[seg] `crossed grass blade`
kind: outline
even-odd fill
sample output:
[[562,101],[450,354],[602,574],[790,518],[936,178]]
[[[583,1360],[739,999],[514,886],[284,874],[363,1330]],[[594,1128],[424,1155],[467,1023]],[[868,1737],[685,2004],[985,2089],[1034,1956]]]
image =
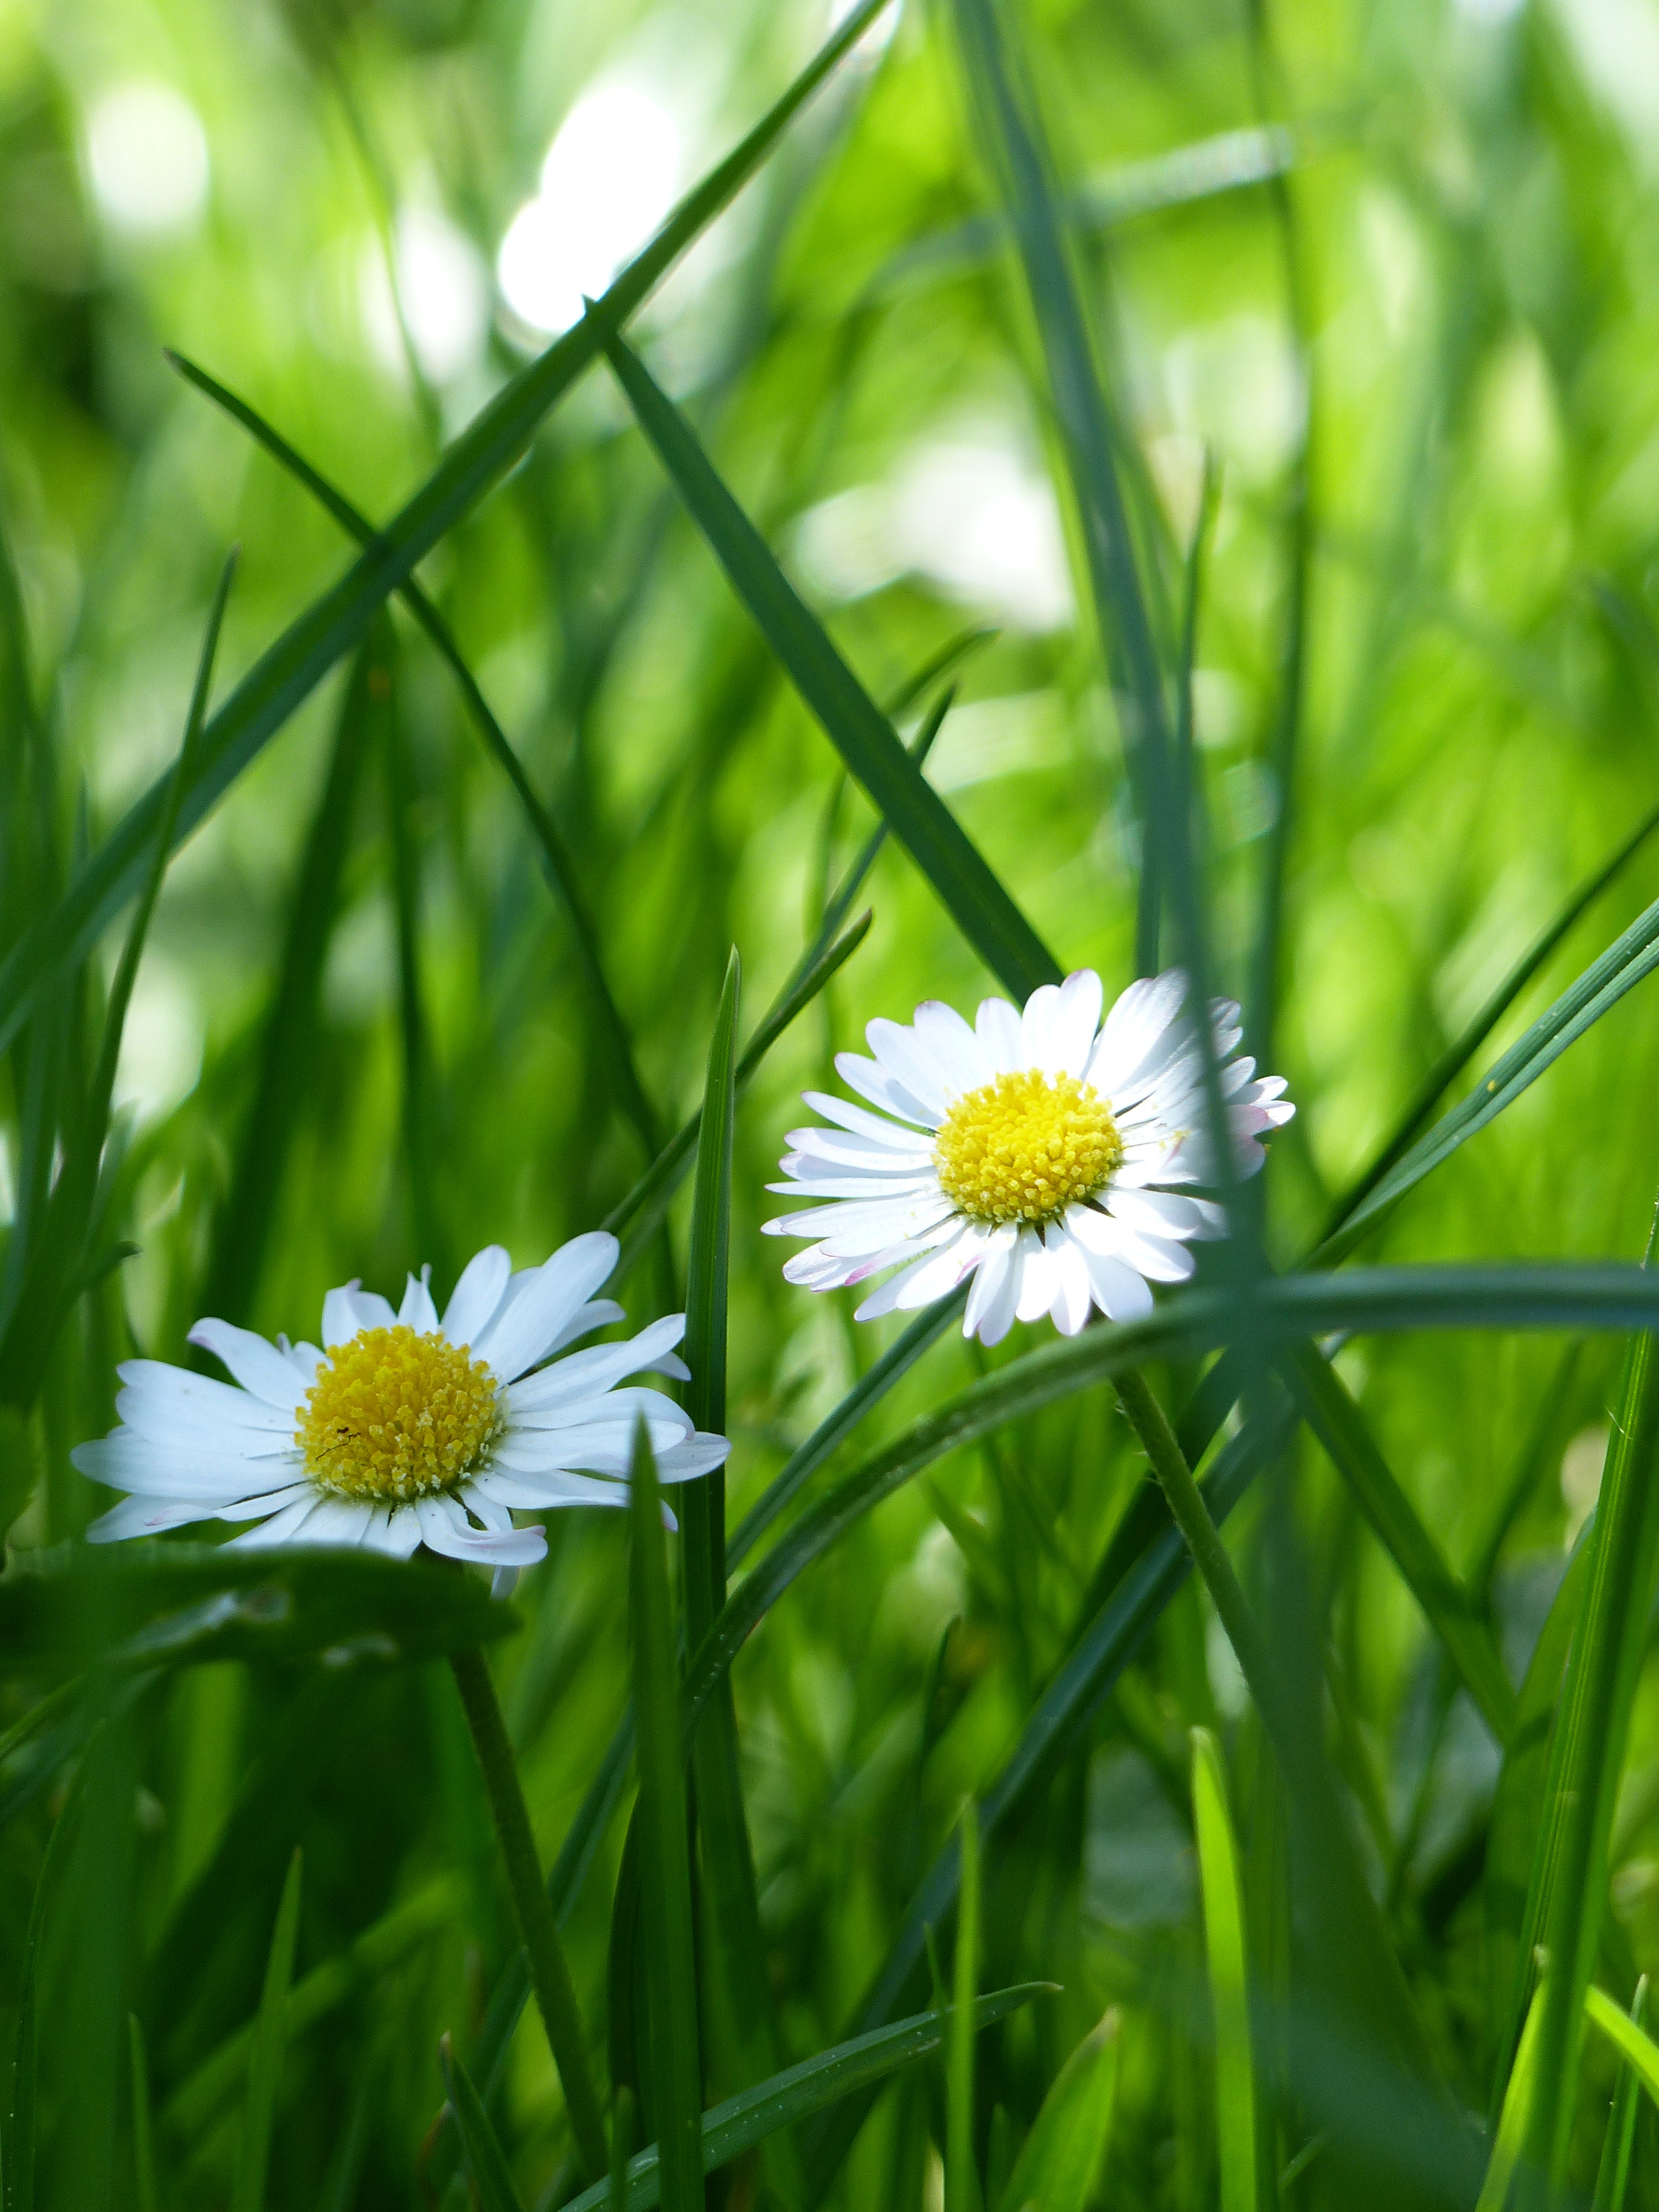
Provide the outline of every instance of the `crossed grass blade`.
[[[1630,2179],[1638,2097],[1644,2079],[1622,2052],[1620,2073],[1600,2163],[1592,2212],[1623,2212]],[[1649,1984],[1645,1974],[1638,1981],[1627,2018],[1631,2027],[1644,2031]],[[1595,2021],[1595,1999],[1600,1993],[1593,1990],[1587,1995],[1587,2016]],[[1655,2080],[1659,2082],[1659,2069],[1656,2069]]]
[[[435,471],[340,581],[314,601],[264,653],[204,727],[198,767],[181,795],[174,840],[193,830],[338,660],[360,641],[384,599],[399,589],[433,547],[488,494],[528,447],[544,416],[597,356],[611,331],[633,313],[762,164],[793,118],[880,14],[889,0],[859,0],[811,62],[745,138],[680,202],[657,233],[576,325],[509,382],[459,438]],[[76,963],[138,884],[167,798],[164,781],[136,804],[48,912],[39,916],[0,964],[0,1048],[11,1040],[41,986]]]

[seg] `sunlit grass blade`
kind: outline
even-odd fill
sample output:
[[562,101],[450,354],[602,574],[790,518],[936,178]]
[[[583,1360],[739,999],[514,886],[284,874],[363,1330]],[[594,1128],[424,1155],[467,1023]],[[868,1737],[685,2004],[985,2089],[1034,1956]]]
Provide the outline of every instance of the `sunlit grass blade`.
[[418,1262],[434,1265],[441,1279],[453,1276],[437,1201],[436,1165],[438,1137],[435,1075],[421,955],[422,863],[414,823],[407,732],[399,707],[398,654],[389,621],[383,613],[371,629],[371,648],[378,637],[386,697],[378,733],[385,787],[398,990],[397,998],[402,1066],[403,1164],[410,1233]]
[[[942,2049],[952,2027],[951,2010],[928,2011],[836,2045],[713,2107],[703,2117],[702,2154],[704,2172],[714,2172],[780,2130],[809,2118],[826,2106],[871,2087]],[[658,2148],[654,2145],[629,2161],[625,2197],[627,2212],[650,2212],[663,2201]],[[973,2011],[975,2031],[981,2032],[1039,1996],[1052,1993],[1053,1984],[1027,1983],[979,1998]],[[563,2212],[604,2212],[607,2184],[571,2200]]]
[[606,343],[609,357],[641,428],[769,646],[852,773],[933,887],[965,937],[1008,989],[1022,999],[1041,983],[1060,980],[1060,969],[1006,891],[908,755],[894,730],[788,580],[763,539],[720,479],[684,417],[657,386],[636,353],[617,333]]
[[1121,2052],[1121,2018],[1110,2009],[1069,2056],[1051,2085],[994,2212],[1085,2212],[1110,2135]]
[[377,650],[386,642],[384,632],[373,632],[354,665],[337,720],[325,781],[308,832],[292,898],[274,994],[262,1037],[253,1097],[237,1151],[229,1190],[217,1222],[202,1304],[204,1311],[243,1324],[248,1319],[312,1063],[324,967],[333,931],[362,765],[387,701]]
[[504,2154],[481,2099],[464,2065],[453,2054],[447,2033],[440,2042],[440,2058],[449,2105],[456,2121],[466,2166],[475,2188],[481,2212],[525,2212]]
[[975,2154],[975,2003],[978,1983],[981,1937],[981,1856],[976,1809],[971,1801],[965,1806],[959,1827],[961,1870],[953,1964],[952,2018],[947,2054],[947,2139],[945,2183],[945,2212],[981,2212],[982,2196]]
[[1401,1198],[1510,1106],[1565,1051],[1659,964],[1659,902],[1650,907],[1531,1026],[1523,1037],[1496,1062],[1474,1091],[1407,1149],[1358,1205],[1345,1204],[1341,1224],[1332,1228],[1314,1256],[1319,1264],[1330,1266],[1352,1248],[1370,1222]]
[[1544,1989],[1540,1985],[1531,2003],[1510,2075],[1475,2212],[1505,2212],[1510,2189],[1528,2132],[1537,2081],[1540,2034],[1543,2014]]
[[1539,2086],[1528,2138],[1528,2160],[1559,2187],[1574,2119],[1583,2007],[1596,1960],[1607,1904],[1608,1843],[1659,1559],[1659,1482],[1655,1480],[1656,1446],[1659,1444],[1659,1352],[1652,1335],[1638,1336],[1629,1352],[1592,1530],[1583,1604],[1571,1647],[1556,1726],[1562,1738],[1559,1790],[1547,1807],[1537,1849],[1551,1855],[1551,1874],[1541,1921],[1542,1945],[1550,1962],[1540,2032]]
[[[691,1160],[697,1141],[700,1116],[695,1115],[682,1127],[629,1192],[609,1212],[601,1225],[616,1234],[627,1228],[629,1234],[618,1269],[618,1279],[624,1279],[635,1258],[654,1235]],[[867,908],[837,940],[827,946],[767,1012],[738,1063],[735,1079],[741,1093],[775,1042],[865,940],[873,917]]]
[[1050,401],[1064,450],[1083,539],[1101,638],[1122,704],[1124,749],[1143,831],[1143,878],[1138,927],[1137,968],[1143,974],[1156,964],[1159,880],[1173,860],[1169,715],[1159,652],[1119,471],[1119,430],[1111,412],[1092,336],[1073,270],[1065,227],[1031,88],[1011,46],[1007,20],[991,0],[956,0],[954,12],[969,88],[1012,228],[1043,351]]
[[[1599,2167],[1592,2212],[1623,2212],[1629,2183],[1641,2078],[1623,2054]],[[1631,2026],[1643,2031],[1649,1983],[1645,1975],[1638,1981],[1628,2016]],[[1594,2021],[1595,2015],[1592,2000],[1598,1991],[1587,1994],[1587,2014]]]
[[657,2101],[663,2204],[666,2212],[701,2212],[704,2203],[701,2066],[686,1799],[679,1715],[679,1698],[659,1491],[650,1444],[641,1423],[635,1442],[629,1502],[634,1684],[640,1775],[641,1881],[649,1983],[650,2032]]
[[[763,163],[794,117],[879,15],[889,0],[859,0],[807,65],[744,140],[690,191],[582,319],[506,386],[453,444],[437,469],[337,584],[313,603],[261,657],[204,730],[198,766],[182,796],[175,836],[188,836],[333,665],[361,641],[378,607],[404,582],[434,546],[486,495],[526,450],[542,419],[598,356],[610,333],[635,310]],[[0,966],[0,1047],[9,1042],[37,990],[76,962],[137,885],[167,799],[165,781],[135,805],[49,912],[40,916]]]
[[251,2052],[230,2212],[264,2212],[276,2110],[288,2039],[286,2014],[297,1937],[301,1898],[301,1858],[296,1849],[285,1879],[272,1935]]
[[[1034,1802],[1125,1668],[1139,1655],[1158,1620],[1190,1571],[1190,1557],[1167,1516],[1104,1596],[1028,1718],[1012,1753],[978,1802],[981,1834],[988,1840]],[[920,1978],[929,1929],[943,1923],[954,1905],[960,1874],[959,1850],[953,1835],[912,1897],[898,1933],[857,2014],[856,2028],[866,2032],[891,2017]],[[1293,1425],[1287,1410],[1279,1409],[1257,1426],[1248,1425],[1221,1449],[1202,1488],[1213,1520],[1224,1522],[1258,1469],[1282,1449]],[[857,2099],[816,2128],[807,2149],[812,2203],[819,2203],[830,2185],[867,2106]]]
[[1218,2160],[1222,2212],[1255,2212],[1258,2201],[1255,2070],[1252,2048],[1243,1881],[1224,1769],[1217,1741],[1208,1729],[1193,1729],[1192,1790],[1212,2017],[1214,2029]]
[[[399,595],[452,672],[465,704],[486,747],[508,779],[537,842],[549,880],[568,911],[575,946],[601,1027],[619,1099],[647,1146],[656,1144],[656,1119],[638,1075],[631,1038],[614,1000],[600,957],[599,938],[564,839],[477,684],[442,613],[411,574],[399,587]],[[371,548],[378,538],[374,525],[252,406],[189,359],[169,349],[167,357],[179,374],[246,429],[266,452],[301,483],[359,544]]]
[[1443,1094],[1470,1063],[1483,1043],[1582,916],[1619,877],[1659,825],[1659,805],[1650,810],[1601,865],[1584,880],[1428,1073],[1388,1141],[1362,1175],[1342,1194],[1326,1224],[1325,1239],[1334,1239],[1406,1153],[1429,1121]]
[[143,2029],[136,2014],[129,2016],[129,2047],[134,2188],[134,2197],[137,2212],[161,2212],[155,2155],[153,2121],[148,2066]]
[[[890,836],[889,824],[884,817],[877,825],[825,902],[818,931],[793,973],[790,984],[806,973],[836,935]],[[954,685],[945,690],[929,712],[908,750],[919,769],[923,766],[956,698]]]
[[1506,1741],[1516,1700],[1489,1623],[1457,1580],[1380,1451],[1361,1411],[1335,1370],[1312,1345],[1303,1345],[1283,1363],[1283,1373],[1301,1412],[1347,1485],[1355,1502],[1404,1578],[1499,1744]]

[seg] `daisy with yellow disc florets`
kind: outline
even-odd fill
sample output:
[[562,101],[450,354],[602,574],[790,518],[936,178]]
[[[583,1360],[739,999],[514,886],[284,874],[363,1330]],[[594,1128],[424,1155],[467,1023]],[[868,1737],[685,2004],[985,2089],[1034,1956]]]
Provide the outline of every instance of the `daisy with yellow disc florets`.
[[[785,1265],[788,1280],[819,1291],[856,1283],[908,1262],[858,1308],[857,1319],[927,1305],[972,1277],[963,1332],[994,1345],[1014,1322],[1050,1315],[1064,1334],[1081,1329],[1092,1304],[1119,1322],[1151,1311],[1151,1283],[1182,1281],[1194,1272],[1191,1241],[1225,1234],[1222,1207],[1182,1188],[1218,1180],[1208,1137],[1200,1042],[1182,1010],[1186,981],[1178,970],[1131,984],[1103,1021],[1101,979],[1086,969],[1034,992],[1022,1012],[999,998],[982,1002],[974,1027],[944,1003],[924,1002],[910,1027],[878,1018],[866,1031],[873,1058],[843,1053],[836,1062],[842,1078],[878,1113],[813,1091],[805,1100],[834,1126],[793,1131],[778,1192],[825,1202],[767,1224],[768,1233],[820,1239]],[[1237,1005],[1217,1000],[1210,1018],[1237,1177],[1254,1173],[1265,1158],[1258,1139],[1293,1114],[1279,1078],[1255,1079],[1253,1060],[1231,1057],[1241,1036]]]
[[507,1571],[540,1560],[547,1546],[541,1527],[517,1527],[514,1516],[575,1504],[623,1504],[636,1425],[643,1419],[664,1482],[684,1481],[725,1462],[726,1440],[696,1431],[683,1410],[659,1389],[615,1386],[647,1371],[687,1376],[673,1349],[684,1332],[683,1314],[659,1320],[633,1338],[555,1356],[594,1329],[625,1317],[615,1301],[597,1297],[619,1255],[616,1238],[597,1232],[568,1242],[541,1267],[514,1273],[501,1247],[487,1247],[466,1266],[441,1318],[423,1275],[410,1278],[400,1308],[351,1282],[325,1297],[320,1347],[266,1339],[218,1319],[200,1321],[189,1336],[230,1371],[234,1385],[143,1358],[121,1365],[118,1430],[71,1455],[82,1474],[130,1495],[89,1528],[94,1541],[149,1534],[204,1519],[253,1523],[234,1543],[362,1545],[404,1558],[419,1548]]

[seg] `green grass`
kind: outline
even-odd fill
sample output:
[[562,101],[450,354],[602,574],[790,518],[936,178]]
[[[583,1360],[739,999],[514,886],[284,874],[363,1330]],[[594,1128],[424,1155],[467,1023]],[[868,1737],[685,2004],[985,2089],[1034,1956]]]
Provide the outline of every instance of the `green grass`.
[[[426,2206],[879,2212],[1224,2212],[1645,2205],[1659,2197],[1659,2063],[1641,1992],[1659,1966],[1654,1207],[1659,1083],[1659,401],[1652,380],[1655,228],[1638,65],[1583,4],[1117,5],[988,0],[878,12],[527,0],[161,0],[0,12],[0,2212],[369,2212]],[[629,1325],[686,1310],[687,1408],[733,1449],[661,1520],[646,1449],[630,1513],[563,1512],[510,1603],[433,1559],[222,1552],[212,1523],[136,1548],[80,1543],[106,1504],[68,1455],[112,1425],[118,1360],[190,1362],[199,1315],[310,1337],[326,1288],[432,1265],[437,1292],[489,1241],[525,1266],[601,1224],[618,1234]],[[1097,966],[1108,989],[1174,960],[1228,994],[1299,1108],[1199,1276],[1141,1323],[964,1346],[959,1306],[858,1326],[854,1295],[792,1290],[762,1224],[785,1134],[869,1020]],[[499,243],[580,95],[621,82],[674,111],[683,198],[562,337],[537,343],[488,290]],[[200,119],[207,180],[143,230],[184,141],[120,151],[109,94],[159,81]],[[417,234],[451,274],[447,355]]]

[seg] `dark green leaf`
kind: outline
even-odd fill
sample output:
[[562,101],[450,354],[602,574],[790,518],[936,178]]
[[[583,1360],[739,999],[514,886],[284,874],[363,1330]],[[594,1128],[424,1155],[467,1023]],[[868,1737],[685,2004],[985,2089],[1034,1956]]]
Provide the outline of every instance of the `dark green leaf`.
[[297,1934],[301,1896],[301,1856],[295,1850],[282,1893],[270,1949],[259,2009],[253,2033],[232,2202],[232,2212],[263,2212],[279,2087],[288,2039],[287,2008]]

